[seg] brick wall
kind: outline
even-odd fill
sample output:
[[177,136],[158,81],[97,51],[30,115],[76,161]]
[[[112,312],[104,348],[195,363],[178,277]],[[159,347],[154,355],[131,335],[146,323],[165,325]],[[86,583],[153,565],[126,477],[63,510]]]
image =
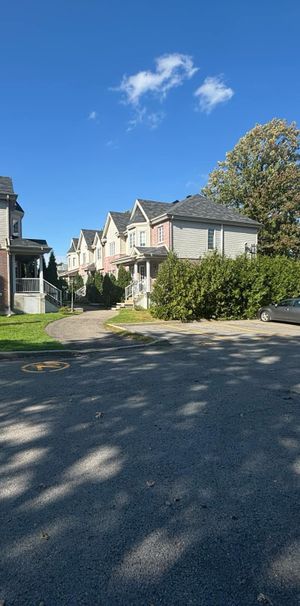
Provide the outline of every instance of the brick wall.
[[7,268],[7,252],[4,250],[0,250],[0,313],[4,313],[6,311],[8,304],[8,291]]
[[[158,225],[153,226],[151,229],[151,246],[160,246],[164,245],[168,248],[170,248],[170,222],[168,221],[164,221],[166,222],[162,222]],[[163,242],[158,242],[158,230],[159,226],[163,226],[164,234],[164,238]]]

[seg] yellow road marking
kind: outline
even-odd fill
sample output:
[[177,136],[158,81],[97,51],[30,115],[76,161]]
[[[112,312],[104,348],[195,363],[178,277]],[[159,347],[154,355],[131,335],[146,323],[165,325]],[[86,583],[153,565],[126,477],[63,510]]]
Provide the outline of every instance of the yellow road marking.
[[56,372],[67,369],[71,365],[67,362],[53,361],[42,361],[34,363],[27,364],[22,366],[22,371],[32,373]]

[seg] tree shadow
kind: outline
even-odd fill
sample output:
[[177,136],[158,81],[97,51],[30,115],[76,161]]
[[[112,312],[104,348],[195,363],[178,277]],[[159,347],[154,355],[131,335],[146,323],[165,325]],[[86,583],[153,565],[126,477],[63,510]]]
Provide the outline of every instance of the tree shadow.
[[70,606],[100,604],[236,606],[257,604],[259,594],[279,606],[298,604],[300,590],[299,567],[299,516],[298,497],[300,466],[299,452],[300,354],[298,340],[278,337],[266,340],[247,337],[203,342],[197,335],[179,335],[171,348],[155,347],[71,357],[68,370],[47,374],[24,374],[21,361],[2,363],[0,378],[2,401],[0,410],[1,474],[1,596],[9,606],[38,604]]

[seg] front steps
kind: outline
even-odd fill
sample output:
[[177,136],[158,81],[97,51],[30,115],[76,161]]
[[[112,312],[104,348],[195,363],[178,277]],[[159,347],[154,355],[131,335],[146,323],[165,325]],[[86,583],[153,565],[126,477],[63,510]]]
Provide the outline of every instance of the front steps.
[[114,311],[124,308],[132,308],[133,306],[133,300],[131,299],[124,302],[115,303],[117,304],[110,309]]

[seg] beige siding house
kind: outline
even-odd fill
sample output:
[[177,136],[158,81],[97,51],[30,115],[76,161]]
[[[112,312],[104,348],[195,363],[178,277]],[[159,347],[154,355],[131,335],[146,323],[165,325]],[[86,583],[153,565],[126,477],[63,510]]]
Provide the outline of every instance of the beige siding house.
[[119,266],[124,266],[131,272],[132,282],[126,292],[127,300],[137,302],[146,308],[149,304],[153,284],[156,278],[159,266],[166,258],[169,251],[174,251],[180,259],[198,260],[215,250],[221,255],[233,258],[241,254],[256,255],[259,223],[239,213],[235,210],[213,202],[200,195],[194,195],[171,203],[140,199],[136,199],[131,212],[109,212],[102,232],[95,231],[93,243],[91,239],[92,230],[82,230],[77,246],[73,243],[68,254],[72,260],[75,247],[78,258],[78,269],[79,273],[96,270],[117,275]]

